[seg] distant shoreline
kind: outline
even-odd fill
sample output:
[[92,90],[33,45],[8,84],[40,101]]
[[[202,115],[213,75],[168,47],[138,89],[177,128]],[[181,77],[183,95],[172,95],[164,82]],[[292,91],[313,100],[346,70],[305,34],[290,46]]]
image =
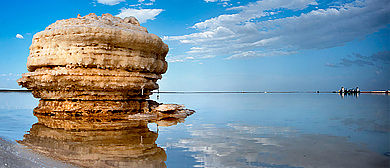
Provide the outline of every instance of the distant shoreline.
[[[265,94],[266,93],[338,93],[340,92],[332,91],[279,91],[269,91],[271,92],[265,91],[152,91],[152,93],[161,93],[180,94],[221,94],[232,93],[236,94],[243,93],[248,93],[252,94],[261,93]],[[31,90],[19,89],[0,89],[0,92],[31,92]],[[389,92],[390,91],[380,90],[378,91],[360,91],[360,93],[383,93],[388,94]]]
[[[268,93],[272,94],[273,93],[338,93],[340,92],[332,91],[284,91],[286,92],[282,91],[278,92],[279,91],[269,91],[271,92],[265,91],[158,91],[154,91],[151,93],[161,93],[180,94],[218,94],[222,94],[231,93],[235,94],[246,93],[254,94],[259,93],[267,94]],[[387,94],[390,92],[388,91],[361,91],[357,93],[379,93],[383,94],[383,93]],[[346,92],[345,94],[347,94]]]
[[31,90],[26,90],[22,89],[24,90],[20,89],[0,89],[0,92],[31,92]]
[[[243,93],[248,93],[252,94],[261,93],[265,94],[268,93],[338,93],[340,92],[332,91],[269,91],[271,92],[265,91],[152,91],[152,93],[160,93],[179,94],[221,94],[232,93],[236,94]],[[0,92],[31,92],[31,90],[19,89],[0,89]],[[390,91],[380,90],[378,91],[360,91],[360,93],[383,93],[388,94],[389,92]]]

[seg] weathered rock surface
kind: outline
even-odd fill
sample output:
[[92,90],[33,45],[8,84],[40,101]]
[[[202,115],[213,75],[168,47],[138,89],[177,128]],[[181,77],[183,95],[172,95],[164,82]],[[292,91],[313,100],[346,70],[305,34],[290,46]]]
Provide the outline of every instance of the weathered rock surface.
[[48,99],[63,99],[68,100],[72,99],[83,100],[116,100],[139,99],[147,99],[153,90],[158,89],[157,80],[161,78],[161,74],[165,73],[167,69],[167,64],[165,57],[168,51],[168,47],[158,36],[148,33],[146,28],[140,26],[137,20],[133,17],[128,17],[124,19],[107,14],[100,16],[94,14],[90,14],[86,16],[57,21],[46,28],[45,30],[34,35],[27,64],[27,68],[30,72],[22,75],[22,78],[17,81],[19,85],[33,91],[33,95],[37,98]]
[[[46,116],[67,117],[109,117],[124,119],[140,119],[158,121],[162,118],[167,117],[181,123],[187,116],[191,115],[194,111],[171,105],[162,106],[156,102],[147,100],[154,90],[159,88],[157,82],[167,70],[167,64],[165,57],[168,51],[168,47],[158,36],[148,33],[147,29],[141,26],[135,17],[128,17],[123,19],[107,14],[100,16],[90,14],[86,16],[57,21],[50,25],[44,30],[34,35],[27,63],[27,69],[31,72],[23,74],[21,78],[17,80],[18,84],[32,91],[33,96],[41,99],[39,105],[34,109],[34,113]],[[54,128],[71,128],[64,125]]]
[[146,121],[152,123],[156,123],[160,126],[169,126],[184,122],[187,117],[196,112],[193,110],[185,109],[183,105],[168,104],[170,110],[169,113],[159,110],[160,109],[166,109],[166,105],[157,103],[157,102],[150,100],[117,101],[62,101],[40,100],[39,106],[34,109],[34,115],[38,118],[38,122],[43,124],[48,127],[68,130],[77,129],[89,130],[114,129],[122,129],[126,127],[134,127],[133,122]]
[[184,109],[184,105],[172,104],[164,104],[160,105],[153,110],[164,113],[172,113],[178,110],[180,110]]
[[165,57],[168,51],[168,47],[157,35],[147,33],[146,28],[140,26],[139,22],[133,17],[128,17],[123,19],[107,14],[100,16],[90,14],[86,16],[57,21],[49,26],[45,30],[34,35],[27,64],[28,73],[23,74],[18,84],[32,91],[34,97],[40,98],[39,104],[34,110],[34,114],[38,119],[38,123],[33,125],[28,134],[24,135],[24,140],[18,142],[36,152],[70,163],[86,167],[166,167],[164,162],[167,157],[163,148],[157,146],[156,141],[158,134],[149,130],[147,126],[148,123],[155,123],[159,126],[169,126],[184,122],[185,118],[196,111],[185,109],[183,105],[168,104],[164,105],[148,99],[154,89],[158,89],[157,80],[162,78],[162,74],[167,71],[167,63]]

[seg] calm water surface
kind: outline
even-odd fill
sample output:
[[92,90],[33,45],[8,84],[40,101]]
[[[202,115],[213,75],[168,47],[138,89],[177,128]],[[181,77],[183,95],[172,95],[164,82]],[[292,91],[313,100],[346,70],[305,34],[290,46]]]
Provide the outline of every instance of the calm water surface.
[[[37,124],[37,119],[31,111],[38,105],[38,100],[33,98],[31,93],[0,93],[0,137],[11,141],[28,142],[32,143],[31,139],[37,134],[41,135],[50,132],[54,135],[63,135],[60,141],[41,141],[37,144],[51,149],[49,144],[58,144],[52,149],[55,153],[56,148],[61,148],[62,155],[67,157],[82,154],[109,160],[107,152],[99,151],[99,145],[95,145],[96,141],[105,145],[131,147],[140,143],[153,146],[154,154],[140,157],[140,160],[130,160],[122,154],[134,155],[134,151],[125,150],[117,148],[111,148],[110,157],[118,157],[111,154],[117,152],[124,162],[135,162],[153,167],[280,167],[388,167],[390,155],[390,115],[389,104],[390,96],[386,95],[366,94],[361,94],[357,96],[341,96],[337,94],[324,93],[318,94],[303,93],[289,94],[268,93],[250,94],[230,94],[226,93],[212,94],[159,94],[159,100],[156,93],[150,98],[161,103],[172,103],[183,104],[188,108],[196,111],[194,115],[188,117],[185,122],[172,126],[166,127],[158,126],[154,123],[147,124],[148,129],[144,129],[110,132],[83,132],[84,137],[88,137],[94,140],[87,141],[79,140],[80,133],[70,133],[63,130],[53,130]],[[122,134],[115,143],[107,144],[107,137]],[[77,149],[69,148],[77,141]],[[115,162],[114,166],[121,167],[121,162]],[[166,154],[166,161],[160,159]],[[4,160],[0,157],[0,167]]]

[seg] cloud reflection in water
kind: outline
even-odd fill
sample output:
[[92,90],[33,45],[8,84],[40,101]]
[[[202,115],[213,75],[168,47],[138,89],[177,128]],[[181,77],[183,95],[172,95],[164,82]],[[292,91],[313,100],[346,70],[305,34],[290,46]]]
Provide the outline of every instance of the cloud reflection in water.
[[389,167],[389,158],[383,155],[370,151],[367,146],[359,145],[349,142],[347,137],[334,136],[323,134],[303,134],[298,130],[287,127],[267,127],[250,125],[235,123],[231,123],[222,128],[207,125],[208,128],[201,128],[191,131],[194,138],[182,139],[174,143],[168,145],[174,147],[185,148],[192,152],[197,152],[192,156],[200,163],[199,167],[355,167]]

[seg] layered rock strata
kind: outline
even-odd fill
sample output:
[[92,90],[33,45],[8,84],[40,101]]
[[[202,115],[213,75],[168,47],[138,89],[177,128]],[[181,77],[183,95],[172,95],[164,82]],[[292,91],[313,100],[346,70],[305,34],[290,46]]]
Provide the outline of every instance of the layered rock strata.
[[[135,17],[128,17],[123,19],[107,14],[100,16],[90,14],[86,16],[57,21],[49,26],[43,31],[34,35],[27,64],[28,73],[23,74],[21,78],[17,80],[18,84],[29,89],[36,98],[40,98],[39,105],[33,110],[36,115],[61,118],[84,116],[84,120],[96,117],[100,118],[109,116],[113,119],[127,120],[140,118],[156,122],[167,117],[179,122],[195,111],[176,107],[171,111],[155,110],[160,104],[151,100],[147,100],[154,90],[158,88],[157,80],[162,78],[162,74],[167,71],[167,64],[165,57],[168,51],[168,47],[158,36],[148,33],[147,29],[141,26]],[[66,124],[55,128],[67,129]]]
[[110,100],[95,100],[91,101],[79,100],[75,100],[71,101],[67,100],[40,100],[38,106],[34,109],[34,113],[43,115],[47,115],[51,116],[55,115],[68,116],[78,117],[79,116],[102,117],[109,116],[113,117],[116,116],[129,115],[133,115],[137,113],[150,113],[155,108],[159,106],[159,103],[151,100],[128,100],[124,101]]
[[[185,109],[183,105],[169,104],[159,104],[156,102],[149,100],[141,103],[133,102],[135,104],[128,104],[128,107],[121,107],[116,105],[123,103],[124,102],[110,101],[90,101],[74,102],[78,104],[73,106],[77,109],[69,109],[64,104],[73,103],[70,101],[65,101],[57,102],[53,101],[43,105],[40,102],[40,106],[34,109],[34,114],[37,118],[39,123],[51,128],[69,130],[101,130],[124,129],[139,126],[136,124],[142,121],[150,123],[155,123],[160,126],[169,126],[184,122],[187,117],[196,112],[193,110]],[[123,109],[132,109],[132,112],[128,112]],[[82,106],[86,106],[83,110],[78,108]],[[119,109],[113,112],[112,108]],[[91,103],[91,104],[83,104],[85,103]],[[90,105],[95,104],[94,106]]]
[[165,57],[168,51],[168,47],[158,36],[148,33],[147,29],[140,26],[137,20],[133,17],[128,17],[123,19],[107,14],[98,17],[94,14],[90,14],[86,16],[57,21],[46,28],[45,30],[34,35],[27,63],[27,69],[31,72],[23,74],[21,79],[18,80],[18,84],[32,91],[35,98],[62,100],[117,100],[140,99],[147,99],[153,90],[158,89],[157,80],[161,78],[161,74],[165,73],[167,69],[167,64]]

